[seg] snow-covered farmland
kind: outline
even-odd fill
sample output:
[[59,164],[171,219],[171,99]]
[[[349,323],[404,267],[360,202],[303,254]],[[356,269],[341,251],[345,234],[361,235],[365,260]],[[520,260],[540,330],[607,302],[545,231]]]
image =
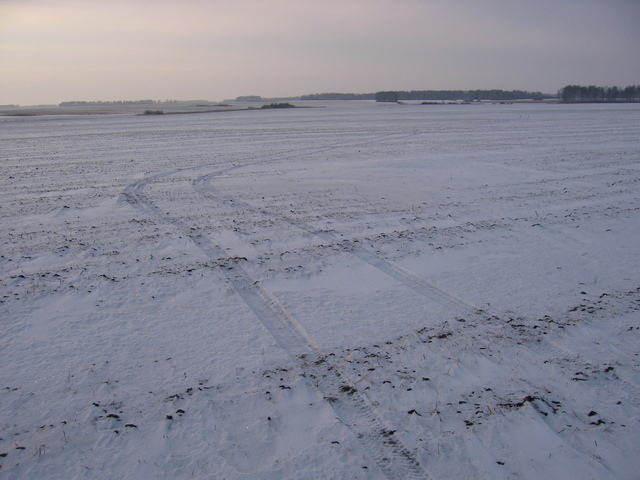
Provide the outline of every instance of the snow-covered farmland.
[[640,462],[640,105],[387,105],[353,102],[320,104],[326,108],[245,111],[148,117],[128,114],[0,117],[0,475],[5,478],[429,479],[638,479]]

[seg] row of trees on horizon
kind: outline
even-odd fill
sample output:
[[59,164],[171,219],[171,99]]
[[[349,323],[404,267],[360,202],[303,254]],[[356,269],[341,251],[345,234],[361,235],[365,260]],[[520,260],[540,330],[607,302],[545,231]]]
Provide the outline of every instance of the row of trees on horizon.
[[[159,105],[180,103],[183,101],[175,100],[159,100],[145,99],[143,100],[127,100],[105,101],[65,101],[58,104],[58,106],[63,107],[93,106],[108,106],[131,105]],[[190,102],[203,102],[208,103],[207,101],[199,100],[193,100]]]
[[483,101],[540,100],[557,98],[566,103],[591,102],[640,102],[640,85],[633,85],[625,87],[604,87],[596,86],[568,85],[558,91],[557,95],[519,90],[512,90],[508,91],[496,89],[488,90],[423,90],[401,91],[383,91],[365,94],[341,93],[328,93],[305,95],[301,96],[299,100],[369,100],[373,99],[377,101],[390,102],[410,100],[453,101],[459,100],[466,101]]
[[389,101],[382,98],[389,98],[389,94],[393,94],[398,101],[417,100],[430,100],[434,101],[457,100],[482,101],[480,100],[501,101],[510,100],[555,98],[555,95],[546,95],[539,92],[531,92],[519,90],[513,90],[509,91],[496,89],[490,90],[422,90],[400,91],[368,93],[364,94],[342,93],[328,93],[304,95],[300,97],[300,100],[366,100]]
[[589,102],[587,103],[602,102],[636,102],[640,101],[640,85],[633,85],[623,88],[614,86],[608,87],[573,85],[569,85],[558,91],[558,96],[563,102],[572,103]]
[[[272,99],[263,98],[259,96],[245,96],[237,97],[235,101],[249,101],[253,102],[273,100],[373,100],[386,102],[409,101],[501,101],[524,100],[540,100],[557,98],[566,103],[621,102],[640,102],[640,85],[631,85],[623,88],[615,86],[611,87],[572,85],[568,85],[558,91],[557,95],[519,90],[502,90],[498,89],[484,90],[422,90],[400,91],[381,91],[373,93],[320,93],[303,95],[298,97],[287,97]],[[153,100],[147,99],[128,101],[69,101],[61,102],[58,106],[65,107],[121,105],[153,105],[173,103],[180,103],[176,100]]]

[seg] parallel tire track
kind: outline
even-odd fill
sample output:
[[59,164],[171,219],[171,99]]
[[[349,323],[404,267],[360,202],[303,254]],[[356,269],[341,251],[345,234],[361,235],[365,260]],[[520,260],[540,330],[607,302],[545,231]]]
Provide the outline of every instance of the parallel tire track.
[[[250,275],[239,260],[230,260],[221,266],[221,272],[260,321],[283,349],[294,357],[300,365],[311,383],[331,405],[340,420],[352,431],[387,478],[415,480],[432,478],[396,436],[394,430],[387,428],[366,399],[340,372],[338,366],[321,353],[299,323],[285,310],[279,302]],[[134,183],[124,189],[124,199],[135,208],[171,224],[194,242],[197,247],[212,260],[219,260],[226,257],[225,251],[205,237],[193,233],[189,226],[182,221],[165,213],[144,194],[144,188],[152,181],[179,172],[173,171],[152,176]],[[241,167],[235,166],[218,171],[216,175]]]
[[[443,290],[426,279],[382,257],[360,245],[353,245],[348,252],[354,256],[385,274],[393,278],[422,296],[448,309],[452,316],[457,316],[477,319],[478,323],[492,324],[493,328],[505,329],[509,328],[509,324],[490,312],[479,308]],[[198,178],[192,182],[193,188],[202,195],[218,203],[222,204],[232,199],[235,206],[257,213],[264,213],[257,208],[240,200],[217,195],[210,182],[221,172],[214,172]],[[556,358],[567,358],[582,368],[596,370],[596,368],[576,353],[540,337],[536,344],[539,349]],[[281,220],[303,231],[329,242],[340,242],[344,240],[332,231],[321,231],[303,222],[293,220],[284,215],[279,215]],[[640,390],[638,386],[615,375],[609,377],[611,381],[617,384],[626,394],[629,401],[636,405],[640,405]]]
[[[353,255],[421,295],[448,309],[453,313],[459,315],[476,315],[483,314],[482,310],[441,289],[426,279],[409,271],[398,265],[383,258],[361,246],[354,246],[348,251]],[[210,184],[211,180],[221,173],[215,172],[203,176],[193,181],[193,187],[200,194],[222,205],[226,201],[233,200],[234,205],[250,211],[261,213],[258,209],[247,203],[235,198],[228,198],[216,195]],[[342,239],[335,233],[328,231],[321,231],[303,222],[295,221],[285,216],[280,216],[281,220],[303,231],[329,242],[338,242]]]

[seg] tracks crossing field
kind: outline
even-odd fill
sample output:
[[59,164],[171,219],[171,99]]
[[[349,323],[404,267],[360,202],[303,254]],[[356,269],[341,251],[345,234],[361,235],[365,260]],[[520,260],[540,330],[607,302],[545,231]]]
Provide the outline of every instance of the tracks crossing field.
[[2,119],[4,189],[2,193],[3,365],[0,404],[8,421],[2,424],[0,468],[10,476],[71,470],[71,477],[105,470],[147,476],[190,474],[207,478],[342,478],[534,478],[579,473],[586,478],[631,478],[636,466],[628,448],[638,440],[638,211],[638,141],[632,126],[640,114],[634,106],[489,105],[434,108],[417,105],[394,106],[347,102],[309,109],[218,116],[194,115],[159,118],[115,116]]

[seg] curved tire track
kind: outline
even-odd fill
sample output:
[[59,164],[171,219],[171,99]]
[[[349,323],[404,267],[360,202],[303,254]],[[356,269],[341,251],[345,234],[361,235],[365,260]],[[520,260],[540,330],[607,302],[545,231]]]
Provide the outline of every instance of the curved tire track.
[[[349,252],[364,262],[393,278],[419,294],[459,315],[481,315],[483,310],[470,304],[459,298],[441,289],[426,279],[407,270],[402,267],[379,256],[363,247],[354,245]],[[210,185],[211,180],[221,173],[215,172],[200,177],[192,182],[194,189],[202,195],[215,201],[220,204],[230,201],[235,205],[244,209],[258,213],[262,213],[258,209],[247,203],[235,198],[225,197],[216,195]],[[281,220],[299,229],[328,242],[338,242],[342,239],[335,233],[328,231],[321,231],[305,223],[292,220],[285,216],[280,216]]]
[[[311,382],[331,405],[338,417],[353,433],[387,478],[415,480],[432,478],[402,443],[377,415],[367,400],[340,372],[337,366],[321,353],[299,323],[285,310],[271,293],[259,285],[243,266],[243,261],[230,259],[221,265],[223,275],[282,348],[296,359]],[[171,224],[192,241],[209,258],[217,261],[226,258],[226,252],[207,238],[193,233],[190,226],[164,212],[144,194],[145,187],[152,181],[178,173],[180,169],[144,178],[124,188],[123,199],[137,209]],[[214,176],[242,167],[232,166],[216,172]]]
[[[360,245],[353,245],[349,252],[357,258],[393,278],[422,296],[448,309],[454,315],[465,317],[475,317],[479,323],[491,324],[492,328],[507,329],[510,325],[497,315],[468,303],[435,285],[424,278],[382,257]],[[230,201],[236,206],[260,214],[265,214],[259,209],[238,199],[217,195],[210,182],[221,172],[213,172],[198,178],[192,182],[193,188],[202,195],[220,204]],[[539,337],[537,344],[538,348],[549,355],[556,358],[567,358],[581,368],[596,370],[595,366],[585,360],[578,354],[543,337]],[[303,231],[329,242],[340,242],[344,240],[337,234],[330,231],[321,231],[303,222],[293,220],[284,215],[279,215],[281,220]],[[640,387],[616,375],[609,377],[610,381],[615,382],[626,395],[629,401],[636,405],[640,405]]]

